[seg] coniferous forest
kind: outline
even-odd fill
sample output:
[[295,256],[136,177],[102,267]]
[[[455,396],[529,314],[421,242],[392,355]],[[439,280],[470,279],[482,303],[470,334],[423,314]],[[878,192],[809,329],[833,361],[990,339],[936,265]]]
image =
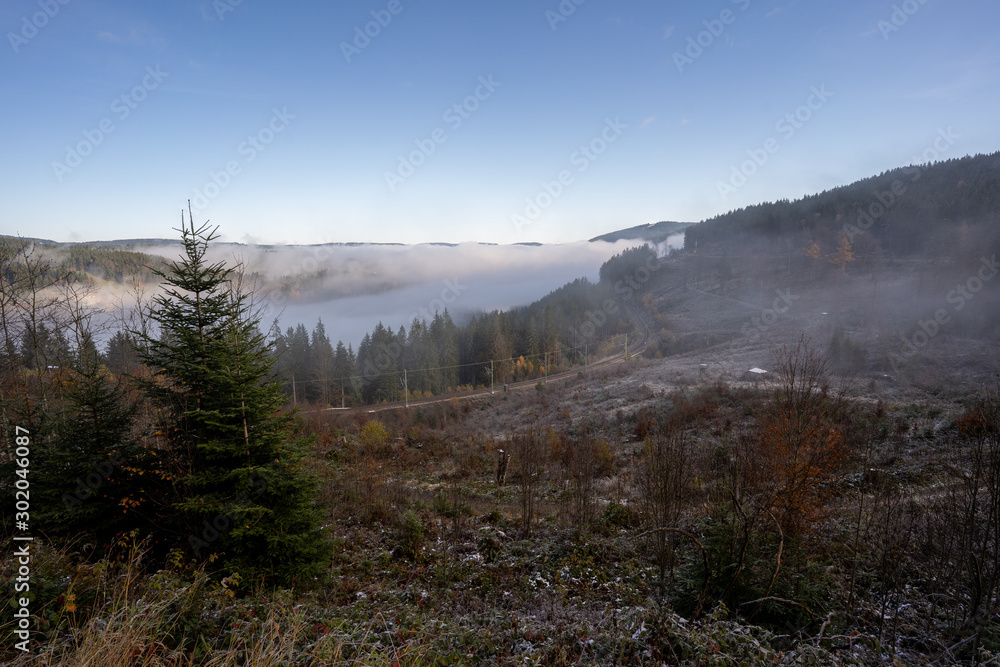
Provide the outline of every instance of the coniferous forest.
[[1000,2],[993,0],[610,2],[566,0],[323,2],[11,0],[3,4],[4,208],[0,216],[0,667],[682,667],[754,665],[1000,667]]
[[603,308],[609,300],[641,294],[647,287],[651,266],[655,270],[656,254],[648,245],[642,245],[617,253],[602,265],[596,285],[582,277],[556,290],[528,306],[479,314],[459,328],[446,308],[429,322],[417,319],[395,330],[380,323],[362,339],[357,351],[340,341],[333,347],[322,321],[318,321],[310,333],[303,323],[274,334],[273,341],[277,361],[276,368],[289,398],[335,405],[371,404],[403,398],[402,373],[407,368],[407,388],[416,398],[489,385],[491,359],[494,384],[536,379],[586,363],[588,355],[609,351],[617,337],[631,330],[631,322],[625,310]]
[[[234,575],[289,583],[293,577],[316,576],[328,547],[318,532],[319,520],[311,478],[302,471],[302,445],[295,442],[291,417],[282,411],[283,396],[272,371],[273,355],[253,313],[252,294],[244,291],[233,267],[205,262],[204,253],[213,236],[209,228],[195,226],[183,227],[183,257],[154,270],[166,288],[136,315],[141,327],[116,333],[102,355],[94,344],[91,317],[70,279],[64,279],[30,255],[25,245],[5,245],[5,264],[22,269],[4,284],[5,347],[19,352],[7,358],[4,419],[11,428],[19,425],[31,433],[32,521],[53,538],[68,538],[87,528],[86,552],[93,558],[104,557],[125,534],[147,542],[160,557],[179,549],[198,558],[221,552]],[[13,461],[5,461],[5,479],[11,481]]]
[[[107,323],[87,298],[101,283],[24,239],[0,239],[0,424],[4,440],[0,479],[10,590],[0,623],[3,664],[101,665],[806,664],[997,664],[1000,654],[1000,307],[994,155],[920,166],[920,179],[882,212],[962,209],[905,242],[861,217],[906,170],[804,200],[769,204],[688,228],[686,249],[661,256],[647,244],[620,251],[597,269],[597,282],[580,278],[524,307],[475,314],[459,323],[444,309],[428,320],[376,325],[355,347],[336,339],[334,321],[280,327],[268,321],[252,271],[237,262],[208,260],[216,229],[183,217],[177,256],[133,267],[143,256],[122,255],[122,281],[135,270],[161,287]],[[958,206],[953,193],[968,186],[979,194]],[[947,247],[930,242],[942,229],[954,233]],[[102,265],[103,281],[120,269]]]

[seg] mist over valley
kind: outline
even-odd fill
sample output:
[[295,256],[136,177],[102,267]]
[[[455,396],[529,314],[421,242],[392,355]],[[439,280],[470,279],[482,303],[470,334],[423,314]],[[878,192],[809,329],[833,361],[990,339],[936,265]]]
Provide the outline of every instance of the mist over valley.
[[264,2],[80,3],[61,0],[3,2],[5,124],[0,256],[0,600],[0,664],[14,666],[191,667],[511,665],[1000,665],[1000,123],[1000,3],[977,0],[630,2]]

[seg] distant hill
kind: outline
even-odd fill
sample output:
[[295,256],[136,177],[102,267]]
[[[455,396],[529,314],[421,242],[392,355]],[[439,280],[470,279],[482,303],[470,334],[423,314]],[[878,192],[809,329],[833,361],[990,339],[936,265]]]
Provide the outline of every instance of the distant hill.
[[[895,169],[846,185],[793,201],[785,199],[737,209],[699,223],[664,221],[631,227],[596,236],[590,242],[646,241],[656,244],[682,232],[685,236],[685,249],[702,255],[735,257],[749,253],[777,256],[816,247],[826,256],[834,251],[845,233],[858,257],[893,257],[940,256],[961,246],[972,252],[1000,252],[1000,152]],[[63,271],[83,281],[89,276],[120,283],[135,275],[147,281],[164,260],[158,254],[180,242],[170,239],[128,239],[83,243],[62,243],[46,240],[5,236],[17,242],[32,242],[53,253]],[[257,245],[261,252],[283,251],[291,253],[326,248],[398,247],[406,244],[350,242],[303,246]],[[305,277],[294,269],[294,283],[301,288]],[[219,243],[215,247],[246,246],[242,243]],[[420,245],[452,247],[457,244],[437,243]],[[542,244],[520,243],[523,247]]]
[[612,232],[589,239],[590,242],[603,241],[611,243],[622,240],[644,240],[656,243],[662,242],[668,237],[683,231],[694,223],[665,221],[655,223],[645,224]]
[[60,243],[41,239],[12,237],[1,235],[0,242],[16,249],[33,245],[33,251],[40,251],[50,260],[48,270],[53,275],[77,282],[93,284],[102,280],[122,284],[134,278],[146,283],[155,279],[155,272],[165,267],[165,258],[132,250],[132,245],[106,242],[94,243]]
[[852,243],[872,241],[891,256],[903,257],[935,253],[954,244],[958,236],[995,239],[1000,228],[1000,156],[1000,152],[896,169],[840,187],[793,201],[781,200],[737,209],[687,228],[685,232],[685,249],[712,254],[738,254],[758,246],[792,242],[797,245],[815,241],[826,247],[834,245],[842,233],[846,233]]

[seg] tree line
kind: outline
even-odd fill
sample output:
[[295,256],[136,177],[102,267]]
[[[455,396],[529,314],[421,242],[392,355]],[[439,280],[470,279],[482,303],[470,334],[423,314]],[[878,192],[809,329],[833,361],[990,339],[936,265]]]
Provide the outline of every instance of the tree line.
[[714,254],[743,250],[763,240],[804,239],[821,239],[825,249],[834,249],[841,233],[846,233],[853,245],[859,236],[863,244],[874,243],[891,256],[900,258],[938,252],[963,235],[978,234],[977,228],[995,229],[1000,208],[1000,156],[1000,152],[898,168],[846,185],[793,201],[785,199],[732,210],[685,229],[685,250]]
[[[272,342],[277,359],[276,367],[287,397],[296,401],[345,406],[403,399],[404,390],[412,396],[436,395],[460,389],[522,381],[569,369],[602,352],[613,337],[632,330],[624,309],[616,309],[609,317],[605,304],[633,293],[646,288],[647,282],[635,279],[656,262],[655,252],[645,244],[616,254],[600,267],[598,284],[583,278],[576,279],[526,307],[480,313],[459,327],[447,309],[436,313],[430,322],[415,317],[408,327],[400,325],[397,330],[380,322],[361,341],[357,350],[339,340],[334,346],[321,319],[310,332],[302,322],[283,331],[276,327]],[[578,333],[586,321],[593,323],[587,337]]]
[[[562,370],[579,360],[568,338],[569,330],[614,291],[607,281],[653,251],[635,248],[609,261],[598,284],[578,279],[525,308],[479,314],[460,328],[446,311],[394,331],[379,323],[356,350],[339,342],[333,346],[321,321],[309,333],[303,324],[266,334],[250,276],[241,267],[207,261],[206,252],[216,233],[205,225],[197,228],[190,217],[180,227],[182,255],[152,270],[164,289],[126,314],[101,350],[95,311],[86,305],[92,287],[79,281],[33,243],[0,238],[0,429],[6,445],[18,426],[31,432],[30,470],[18,473],[10,446],[0,456],[0,489],[9,495],[22,475],[31,488],[30,524],[51,539],[71,538],[87,527],[87,557],[102,558],[126,534],[145,541],[162,559],[173,553],[200,563],[219,556],[224,571],[283,584],[320,574],[329,546],[319,526],[314,480],[303,470],[304,443],[286,409],[288,396],[315,402],[374,402],[399,398],[399,372],[405,368],[409,392],[433,394],[464,386],[488,384],[489,359],[496,383],[527,379]],[[594,346],[630,326],[623,317],[599,327]],[[0,508],[5,527],[14,525],[11,505]]]
[[[0,236],[4,243],[13,250],[34,252],[45,255],[51,259],[38,267],[43,273],[42,278],[49,280],[68,280],[92,285],[95,277],[122,284],[134,278],[142,283],[156,280],[156,271],[163,268],[165,261],[160,257],[112,246],[89,244],[75,244],[65,245],[20,238]],[[25,266],[15,263],[4,266],[5,278],[14,282]]]

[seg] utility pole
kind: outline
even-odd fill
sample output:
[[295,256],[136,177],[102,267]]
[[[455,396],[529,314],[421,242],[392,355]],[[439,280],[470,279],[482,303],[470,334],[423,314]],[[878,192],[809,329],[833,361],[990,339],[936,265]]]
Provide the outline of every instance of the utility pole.
[[403,380],[404,386],[404,403],[405,407],[408,407],[408,386],[407,375],[407,371],[404,367],[404,376]]
[[547,384],[548,358],[548,354],[546,350],[545,354],[544,373],[544,384]]
[[297,399],[296,386],[294,372],[292,375],[293,401],[293,405],[297,405]]
[[492,359],[490,362],[490,368],[491,390],[491,396],[494,392],[494,370],[493,365],[494,363]]
[[342,409],[344,409],[345,405],[344,383],[344,378],[341,378],[341,385]]

